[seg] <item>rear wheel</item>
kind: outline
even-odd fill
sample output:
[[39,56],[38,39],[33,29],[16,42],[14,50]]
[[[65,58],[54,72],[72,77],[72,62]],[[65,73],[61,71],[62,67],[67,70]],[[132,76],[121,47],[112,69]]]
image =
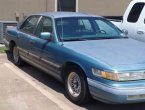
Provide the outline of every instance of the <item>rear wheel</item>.
[[18,66],[22,65],[23,61],[21,59],[19,55],[19,51],[16,45],[15,47],[14,45],[13,50],[13,58],[14,64]]
[[68,98],[74,103],[79,104],[79,105],[82,104],[87,103],[90,98],[90,96],[87,83],[86,78],[86,77],[81,69],[80,69],[76,67],[72,67],[74,68],[70,68],[68,71],[68,73],[65,79],[65,85]]

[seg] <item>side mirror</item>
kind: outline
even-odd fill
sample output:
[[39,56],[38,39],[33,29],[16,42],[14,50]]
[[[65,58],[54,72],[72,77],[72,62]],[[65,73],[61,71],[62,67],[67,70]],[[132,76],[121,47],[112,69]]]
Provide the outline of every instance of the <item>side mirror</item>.
[[44,39],[45,40],[49,40],[50,42],[51,38],[51,33],[49,32],[43,32],[40,34],[40,38]]
[[125,29],[123,29],[122,32],[126,35],[128,35],[128,31]]
[[21,29],[19,28],[21,27],[17,26],[17,30]]

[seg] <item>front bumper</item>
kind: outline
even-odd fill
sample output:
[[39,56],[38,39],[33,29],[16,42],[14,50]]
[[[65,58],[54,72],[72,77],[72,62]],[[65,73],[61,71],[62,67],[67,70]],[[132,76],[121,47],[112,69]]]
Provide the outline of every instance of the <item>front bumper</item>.
[[90,93],[94,99],[99,100],[106,103],[114,104],[118,104],[133,103],[145,102],[145,87],[137,88],[139,87],[133,88],[119,88],[107,85],[103,83],[97,82],[99,81],[92,80],[88,78],[88,82]]

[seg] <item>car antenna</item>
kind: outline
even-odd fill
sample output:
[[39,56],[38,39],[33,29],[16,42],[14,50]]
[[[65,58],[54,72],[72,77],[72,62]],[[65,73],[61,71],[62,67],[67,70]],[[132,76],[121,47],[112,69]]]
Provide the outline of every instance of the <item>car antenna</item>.
[[[61,27],[61,34],[60,34],[62,45],[63,47],[63,18],[61,16],[60,20],[61,18],[61,25],[60,23]],[[60,13],[62,11],[61,6],[60,0],[58,0],[59,9]]]

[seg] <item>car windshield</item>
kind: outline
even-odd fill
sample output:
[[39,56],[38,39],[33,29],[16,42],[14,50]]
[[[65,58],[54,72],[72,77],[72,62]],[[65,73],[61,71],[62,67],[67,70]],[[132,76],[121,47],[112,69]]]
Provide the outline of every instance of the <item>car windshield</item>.
[[58,36],[60,40],[66,41],[81,40],[89,40],[106,39],[114,39],[123,38],[122,32],[120,30],[107,20],[103,18],[95,17],[67,17],[63,18],[59,18],[55,19],[56,29],[57,36]]

